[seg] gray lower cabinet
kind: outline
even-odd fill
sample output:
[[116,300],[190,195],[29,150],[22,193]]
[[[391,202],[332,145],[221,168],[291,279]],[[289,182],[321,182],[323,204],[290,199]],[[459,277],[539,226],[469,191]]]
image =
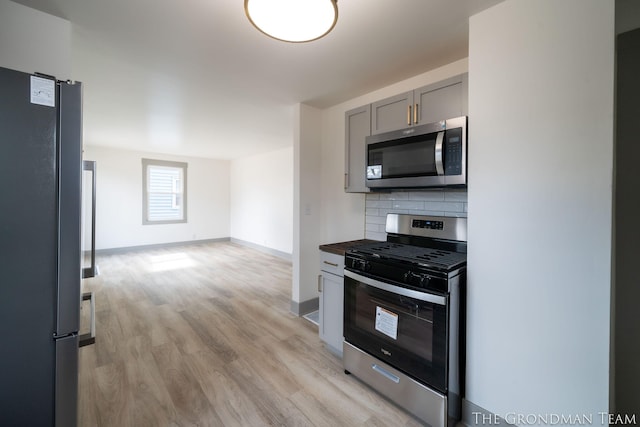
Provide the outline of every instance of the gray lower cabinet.
[[345,112],[345,180],[344,184],[346,192],[359,193],[370,192],[366,185],[366,143],[365,138],[371,134],[371,126],[370,105],[367,105]]
[[377,134],[417,125],[430,123],[468,114],[468,72],[414,90],[381,100],[371,104],[371,134]]
[[318,281],[319,299],[319,335],[329,350],[341,356],[342,354],[343,330],[343,322],[344,280],[343,276],[344,260],[343,256],[327,252],[321,251],[320,273]]

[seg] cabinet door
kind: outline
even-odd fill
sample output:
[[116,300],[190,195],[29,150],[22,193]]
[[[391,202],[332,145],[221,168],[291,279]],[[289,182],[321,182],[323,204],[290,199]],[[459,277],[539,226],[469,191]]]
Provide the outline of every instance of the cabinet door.
[[345,112],[345,191],[359,193],[370,191],[366,186],[366,143],[365,138],[370,135],[371,125],[370,104],[362,107]]
[[456,117],[467,115],[467,98],[468,74],[465,73],[415,90],[414,95],[415,102],[414,109],[418,110],[418,124],[425,124]]
[[405,128],[412,125],[413,119],[413,92],[411,91],[378,101],[371,105],[371,134],[377,134],[400,129]]
[[344,278],[330,273],[322,272],[321,277],[319,305],[319,329],[320,337],[331,349],[339,354],[342,354],[343,330],[343,308],[344,294],[343,296]]

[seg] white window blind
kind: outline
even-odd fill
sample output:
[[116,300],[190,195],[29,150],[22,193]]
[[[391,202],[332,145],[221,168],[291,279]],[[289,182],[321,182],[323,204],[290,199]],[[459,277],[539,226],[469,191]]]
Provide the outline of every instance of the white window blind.
[[171,162],[143,159],[144,187],[143,224],[186,222],[186,163]]

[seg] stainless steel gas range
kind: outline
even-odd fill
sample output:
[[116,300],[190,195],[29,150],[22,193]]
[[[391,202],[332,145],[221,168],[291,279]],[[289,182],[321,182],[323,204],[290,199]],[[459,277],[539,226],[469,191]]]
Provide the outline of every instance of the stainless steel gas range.
[[460,418],[464,379],[464,343],[466,264],[466,218],[388,214],[386,223],[387,241],[358,246],[348,250],[345,256],[344,324],[343,362],[346,373],[351,373],[431,426],[452,426]]

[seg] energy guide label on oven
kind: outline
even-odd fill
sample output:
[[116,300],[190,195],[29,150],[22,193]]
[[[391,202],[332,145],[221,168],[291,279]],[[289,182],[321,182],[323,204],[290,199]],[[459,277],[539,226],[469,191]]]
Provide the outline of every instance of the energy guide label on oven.
[[398,319],[398,315],[392,312],[381,307],[377,306],[376,309],[376,314],[375,329],[380,332],[386,335],[395,340],[397,340]]

